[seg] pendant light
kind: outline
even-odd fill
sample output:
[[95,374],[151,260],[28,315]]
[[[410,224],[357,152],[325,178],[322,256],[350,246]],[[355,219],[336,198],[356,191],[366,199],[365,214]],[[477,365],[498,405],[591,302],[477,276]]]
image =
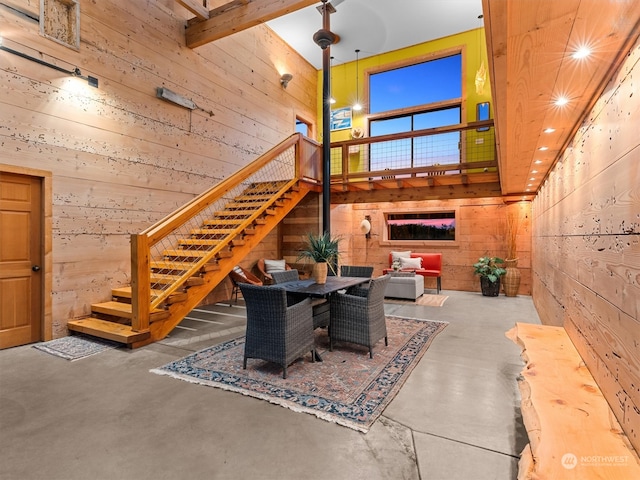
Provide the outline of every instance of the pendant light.
[[359,54],[360,50],[356,49],[355,51],[356,55],[356,99],[355,103],[352,107],[354,111],[360,111],[362,110],[362,106],[359,101]]
[[[334,57],[332,55],[330,58],[330,73],[331,87],[331,91],[333,86],[332,73],[332,65]],[[336,102],[336,100],[332,95],[330,91],[330,95],[329,102],[331,104],[335,104]]]
[[477,17],[480,21],[480,26],[478,29],[478,39],[477,43],[478,47],[478,57],[480,61],[480,65],[476,73],[475,78],[475,82],[476,92],[479,96],[484,94],[484,86],[486,82],[487,77],[487,73],[484,62],[482,52],[482,37],[483,39],[482,30],[483,25],[482,22],[483,16],[482,14]]

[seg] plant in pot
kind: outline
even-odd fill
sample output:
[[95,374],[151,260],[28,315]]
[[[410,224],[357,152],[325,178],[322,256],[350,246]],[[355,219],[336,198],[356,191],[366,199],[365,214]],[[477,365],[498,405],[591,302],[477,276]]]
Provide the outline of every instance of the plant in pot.
[[474,269],[474,274],[480,276],[481,291],[484,296],[498,296],[500,288],[500,277],[506,273],[506,269],[501,266],[505,263],[503,259],[496,257],[486,257],[480,257],[477,262],[473,265]]
[[302,259],[311,260],[315,262],[313,269],[312,276],[317,284],[325,284],[329,267],[334,275],[336,274],[337,263],[340,255],[339,246],[340,239],[331,236],[327,231],[321,234],[307,233],[305,244],[303,248],[299,251],[298,260]]

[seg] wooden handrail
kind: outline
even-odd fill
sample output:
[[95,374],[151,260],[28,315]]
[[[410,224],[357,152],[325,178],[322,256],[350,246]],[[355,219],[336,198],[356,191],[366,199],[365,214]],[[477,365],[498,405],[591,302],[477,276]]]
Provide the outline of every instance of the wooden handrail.
[[141,233],[149,237],[149,245],[154,245],[157,241],[176,229],[188,219],[194,216],[209,206],[227,192],[239,184],[246,178],[255,173],[279,155],[295,144],[299,143],[302,135],[297,132],[264,154],[255,161],[247,165],[226,179],[196,197],[155,224]]
[[[301,154],[301,146],[304,138],[300,133],[295,133],[248,165],[239,170],[227,179],[207,190],[141,233],[131,236],[131,281],[132,325],[133,331],[145,331],[149,329],[150,312],[161,304],[189,278],[197,274],[204,265],[209,262],[269,208],[282,195],[298,182],[302,164],[306,162],[306,156],[314,156],[314,150],[306,148],[306,154]],[[172,233],[183,226],[224,196],[292,147],[295,147],[294,178],[284,183],[272,197],[271,201],[264,204],[227,233],[224,239],[210,250],[187,270],[177,277],[173,283],[151,298],[151,248]]]

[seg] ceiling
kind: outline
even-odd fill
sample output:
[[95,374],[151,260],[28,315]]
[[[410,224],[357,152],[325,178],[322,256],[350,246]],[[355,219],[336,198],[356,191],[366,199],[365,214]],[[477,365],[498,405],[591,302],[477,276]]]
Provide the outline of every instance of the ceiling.
[[[359,59],[415,45],[454,34],[474,29],[483,26],[478,16],[482,14],[482,0],[392,0],[334,0],[330,3],[335,7],[336,12],[330,15],[331,31],[340,37],[339,42],[331,46],[331,54],[334,58],[333,64],[337,65],[355,60],[355,50],[360,48]],[[267,22],[268,26],[274,30],[279,36],[318,69],[322,68],[322,52],[312,39],[313,34],[322,27],[322,17],[317,8],[319,3]]]
[[[361,49],[360,58],[393,50],[480,27],[478,16],[482,13],[487,36],[487,46],[502,193],[515,199],[532,197],[540,187],[554,164],[605,87],[607,81],[640,35],[640,1],[633,0],[332,0],[336,10],[330,17],[331,31],[340,36],[340,41],[330,48],[335,64],[355,60],[355,49]],[[316,7],[322,4],[316,0],[205,0],[211,10],[203,9],[201,0],[175,0],[197,16],[187,24],[186,43],[193,48],[256,25],[265,23],[317,68],[321,67],[321,50],[312,40],[312,35],[322,27],[322,18]],[[591,46],[592,56],[577,61],[572,55],[583,43]],[[560,95],[565,95],[569,101],[562,109],[553,104]]]

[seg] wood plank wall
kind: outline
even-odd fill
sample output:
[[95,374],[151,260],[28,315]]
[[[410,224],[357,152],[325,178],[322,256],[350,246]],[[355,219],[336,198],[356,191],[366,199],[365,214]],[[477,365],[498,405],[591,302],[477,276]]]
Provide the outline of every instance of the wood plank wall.
[[[129,235],[145,228],[250,161],[293,132],[296,115],[316,119],[317,71],[265,26],[259,26],[194,50],[185,47],[184,24],[191,15],[174,0],[143,2],[124,0],[81,1],[81,44],[78,52],[39,36],[39,2],[31,0],[1,0],[0,5],[0,31],[6,46],[67,68],[79,67],[83,74],[99,78],[99,89],[92,88],[84,81],[0,50],[0,164],[51,171],[53,180],[53,337],[66,335],[66,320],[89,314],[90,304],[110,299],[110,288],[130,283]],[[194,101],[202,110],[191,111],[156,98],[156,87],[165,87]],[[282,89],[278,79],[284,71],[295,75],[287,90]]]
[[[524,202],[507,206],[500,197],[478,199],[438,200],[385,203],[365,203],[349,205],[332,205],[331,218],[331,233],[342,238],[340,264],[374,265],[374,275],[381,275],[384,268],[388,268],[388,255],[391,250],[411,250],[417,252],[443,252],[443,266],[442,283],[443,289],[480,292],[479,279],[473,275],[472,265],[482,255],[506,257],[506,212],[518,209],[520,221],[517,240],[521,281],[519,295],[531,295],[530,203]],[[406,243],[383,241],[384,213],[394,212],[422,211],[455,210],[457,215],[457,241],[453,244],[440,243],[428,245],[424,242]],[[309,194],[305,204],[298,207],[284,221],[282,241],[284,257],[294,261],[306,231],[318,231],[319,199],[315,199]],[[360,223],[366,215],[371,215],[372,235],[369,240],[359,231]],[[426,289],[435,289],[435,279],[426,279]]]
[[533,205],[533,298],[542,322],[546,324],[564,326],[636,450],[640,451],[640,137],[640,99],[637,79],[640,74],[640,42],[632,50],[621,69],[615,73],[601,96],[542,187]]

